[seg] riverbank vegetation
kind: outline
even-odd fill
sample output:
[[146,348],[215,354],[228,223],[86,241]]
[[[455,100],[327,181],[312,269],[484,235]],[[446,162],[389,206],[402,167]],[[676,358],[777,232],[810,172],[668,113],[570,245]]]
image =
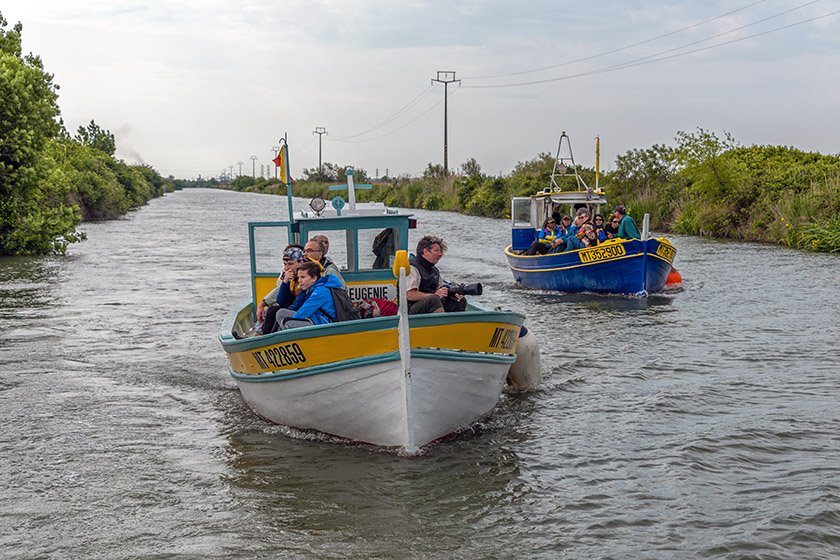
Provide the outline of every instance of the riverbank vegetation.
[[[740,146],[734,138],[698,128],[695,132],[677,132],[674,145],[631,150],[616,158],[615,169],[602,175],[598,182],[612,204],[624,204],[639,223],[647,212],[655,231],[775,243],[813,251],[840,252],[840,158],[836,155],[823,155],[781,146]],[[162,177],[149,165],[129,165],[115,158],[115,137],[92,120],[72,137],[61,120],[56,86],[38,56],[21,54],[21,23],[8,30],[0,13],[0,192],[0,255],[65,252],[67,245],[84,237],[76,228],[82,221],[112,219],[146,203],[151,198],[183,187],[210,187],[283,195],[286,187],[279,180],[242,176],[227,182],[211,180],[186,181]],[[477,161],[471,158],[450,175],[441,166],[429,163],[422,176],[385,178],[373,182],[372,189],[357,191],[359,201],[376,200],[391,206],[453,211],[500,218],[508,214],[511,196],[527,196],[549,186],[554,160],[553,154],[541,153],[529,161],[519,162],[507,176],[486,175]],[[330,185],[344,183],[344,166],[326,162],[318,168],[306,169],[294,184],[294,196],[331,198]],[[595,186],[595,170],[581,167],[577,170],[589,186]],[[564,190],[577,188],[569,174],[558,182]],[[370,182],[364,170],[355,168],[355,183]]]
[[[840,252],[840,157],[807,152],[784,146],[741,146],[729,133],[722,136],[698,127],[694,132],[677,132],[674,146],[656,145],[649,148],[631,150],[616,159],[615,170],[602,174],[598,183],[612,204],[624,204],[639,224],[647,212],[651,217],[651,228],[656,231],[752,241],[770,242],[813,251]],[[528,196],[548,186],[554,163],[553,154],[541,153],[531,160],[518,163],[509,175],[499,177],[484,174],[475,158],[465,162],[454,175],[445,176],[442,166],[429,164],[421,178],[401,177],[374,183],[372,189],[357,191],[359,201],[378,200],[392,206],[456,211],[474,215],[502,218],[509,212],[510,196]],[[327,183],[307,175],[303,180],[294,183],[294,195],[331,197]],[[579,166],[578,171],[588,186],[595,186],[595,170]],[[562,189],[576,189],[573,177],[569,174],[558,181]],[[265,185],[259,192],[286,193],[282,185]]]
[[23,55],[21,47],[21,23],[7,30],[7,22],[0,13],[0,167],[0,255],[40,254],[52,252],[64,253],[68,244],[85,238],[76,228],[82,221],[112,219],[146,203],[150,199],[176,187],[171,179],[165,179],[149,166],[131,165],[114,158],[116,147],[114,136],[92,121],[71,137],[61,119],[56,85],[51,74],[46,72],[40,58],[32,54]]

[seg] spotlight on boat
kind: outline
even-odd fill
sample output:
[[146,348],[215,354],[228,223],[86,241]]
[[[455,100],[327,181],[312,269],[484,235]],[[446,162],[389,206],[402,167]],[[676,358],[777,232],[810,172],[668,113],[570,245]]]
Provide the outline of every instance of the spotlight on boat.
[[311,199],[309,206],[312,210],[319,216],[326,206],[325,200],[320,196],[316,196]]
[[562,163],[558,165],[557,170],[557,174],[561,175],[565,175],[567,171],[567,167],[566,165]]

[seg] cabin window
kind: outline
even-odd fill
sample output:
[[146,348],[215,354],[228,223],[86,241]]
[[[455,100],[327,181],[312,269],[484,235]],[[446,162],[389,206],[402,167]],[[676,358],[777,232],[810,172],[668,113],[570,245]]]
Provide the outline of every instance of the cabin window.
[[329,246],[327,254],[338,267],[340,270],[344,271],[353,269],[348,261],[348,246],[352,246],[352,238],[348,242],[348,237],[352,237],[352,232],[343,230],[328,230],[326,231],[309,231],[307,240],[302,240],[300,244],[305,244],[308,240],[320,235],[326,236],[329,241]]
[[531,202],[530,198],[514,198],[512,205],[512,215],[513,227],[530,227],[531,225],[530,206]]
[[392,268],[396,252],[400,246],[400,228],[386,228],[384,229],[362,229],[358,231],[359,261],[359,269],[388,269]]
[[254,260],[254,272],[258,274],[265,274],[269,273],[278,274],[283,272],[283,253],[285,248],[288,244],[288,227],[284,225],[282,226],[258,226],[253,228]]

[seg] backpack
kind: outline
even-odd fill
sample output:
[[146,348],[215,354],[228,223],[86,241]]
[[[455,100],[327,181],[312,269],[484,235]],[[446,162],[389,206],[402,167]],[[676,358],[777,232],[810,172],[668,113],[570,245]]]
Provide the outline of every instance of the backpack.
[[357,320],[361,318],[360,312],[353,303],[348,294],[341,288],[329,288],[332,294],[333,301],[336,311],[336,315],[333,319],[334,322],[340,322],[344,321]]
[[368,298],[360,301],[359,306],[359,310],[362,318],[368,318],[390,316],[395,316],[398,312],[398,308],[397,304],[390,300],[378,298]]

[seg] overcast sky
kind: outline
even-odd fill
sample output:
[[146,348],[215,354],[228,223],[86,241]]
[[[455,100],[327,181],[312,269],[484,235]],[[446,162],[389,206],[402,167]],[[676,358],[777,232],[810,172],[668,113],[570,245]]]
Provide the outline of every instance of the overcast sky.
[[168,0],[164,2],[105,0],[5,0],[0,11],[11,25],[23,23],[23,51],[38,54],[58,85],[61,114],[71,133],[92,119],[116,135],[117,156],[179,178],[214,177],[233,166],[233,175],[267,169],[279,139],[288,134],[293,178],[319,163],[317,127],[324,127],[322,161],[361,166],[371,175],[421,174],[429,163],[443,163],[444,84],[431,84],[438,71],[454,71],[459,83],[448,84],[448,140],[450,169],[474,157],[488,174],[509,174],[517,163],[555,150],[562,130],[569,134],[577,163],[593,167],[595,136],[601,136],[601,169],[613,169],[616,156],[635,148],[674,143],[675,133],[703,127],[720,135],[727,130],[743,145],[783,145],[835,155],[840,148],[840,1],[726,0],[691,1],[617,0],[578,2],[559,0],[287,0]]

